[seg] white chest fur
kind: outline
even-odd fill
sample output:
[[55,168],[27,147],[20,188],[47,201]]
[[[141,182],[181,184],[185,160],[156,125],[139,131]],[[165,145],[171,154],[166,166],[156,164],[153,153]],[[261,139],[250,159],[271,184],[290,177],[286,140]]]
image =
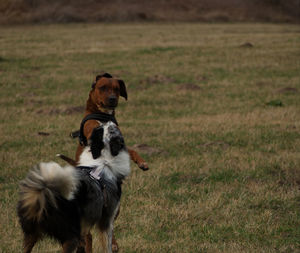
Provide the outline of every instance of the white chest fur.
[[119,177],[120,176],[125,177],[129,175],[130,173],[130,160],[128,152],[125,150],[120,151],[118,155],[116,156],[112,156],[109,150],[106,146],[101,152],[101,156],[97,159],[93,159],[92,154],[90,150],[90,147],[86,146],[80,157],[79,164],[79,166],[82,166],[97,167],[97,174],[99,171],[99,173],[106,168],[107,169],[111,170],[106,172],[111,172],[112,174],[111,176]]

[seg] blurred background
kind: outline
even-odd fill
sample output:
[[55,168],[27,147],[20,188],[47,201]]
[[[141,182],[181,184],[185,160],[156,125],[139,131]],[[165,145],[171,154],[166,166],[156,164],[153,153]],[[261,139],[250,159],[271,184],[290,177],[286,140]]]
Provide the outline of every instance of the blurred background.
[[0,0],[0,24],[64,23],[73,22],[146,22],[150,21],[167,22],[253,22],[273,22],[300,23],[300,0],[150,0],[56,0]]

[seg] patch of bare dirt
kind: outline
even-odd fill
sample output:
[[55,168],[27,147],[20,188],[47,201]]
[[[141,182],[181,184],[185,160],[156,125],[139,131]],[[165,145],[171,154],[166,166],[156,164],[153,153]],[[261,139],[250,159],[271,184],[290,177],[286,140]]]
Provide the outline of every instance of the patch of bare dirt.
[[41,100],[34,99],[30,99],[27,103],[27,105],[42,105],[43,103],[43,101]]
[[196,91],[201,90],[201,86],[200,88],[198,85],[191,83],[187,83],[179,85],[177,87],[178,92],[179,91]]
[[47,132],[43,132],[41,131],[37,133],[39,134],[37,135],[44,136],[48,136],[51,134]]
[[41,69],[41,67],[36,66],[32,66],[31,69],[33,71],[40,71]]
[[230,144],[227,143],[223,141],[211,141],[213,142],[208,142],[198,146],[200,147],[209,148],[213,147],[211,148],[215,147],[219,147],[223,149],[226,149],[230,147]]
[[[91,73],[95,75],[95,77],[98,75],[103,75],[101,74],[107,73],[107,71],[94,69],[94,70],[91,71]],[[87,72],[90,73],[90,71]]]
[[197,185],[201,183],[202,182],[204,181],[207,176],[208,175],[202,174],[184,174],[179,176],[179,182],[182,183],[187,183],[187,182],[191,185]]
[[271,82],[263,81],[259,81],[261,82],[257,82],[256,85],[259,87],[263,87],[270,86],[273,84]]
[[93,69],[95,70],[88,71],[86,72],[90,74],[91,72],[94,76],[94,78],[98,75],[103,75],[101,74],[107,73],[111,74],[114,78],[123,78],[121,77],[125,75],[129,75],[132,74],[128,71],[124,70],[117,70],[113,72],[105,71],[106,70],[101,70]]
[[173,83],[175,80],[171,77],[166,76],[162,75],[156,75],[152,76],[140,81],[140,84],[145,85],[149,85],[164,84]]
[[200,75],[202,76],[197,76],[196,79],[197,81],[204,82],[208,81],[208,77],[204,75]]
[[154,147],[152,147],[146,144],[136,144],[131,147],[131,148],[136,151],[140,153],[143,153],[149,155],[160,154],[164,154],[168,153],[164,150]]
[[83,113],[85,109],[85,107],[83,106],[75,106],[71,107],[67,107],[67,108],[63,110],[63,113],[70,114]]
[[142,89],[146,89],[152,87],[156,85],[162,85],[172,83],[176,80],[171,77],[166,76],[162,75],[153,75],[155,76],[148,77],[145,79],[139,81],[140,87]]
[[282,88],[277,91],[277,93],[285,94],[290,93],[296,93],[299,91],[295,88],[289,87],[284,87],[286,88]]
[[70,114],[83,113],[85,108],[83,107],[85,106],[70,106],[72,107],[62,108],[49,108],[41,109],[36,112],[38,114],[54,115],[65,114]]
[[27,73],[24,73],[20,75],[20,78],[23,79],[29,79],[33,76]]
[[241,48],[253,48],[254,46],[252,43],[248,42],[245,43],[239,46]]

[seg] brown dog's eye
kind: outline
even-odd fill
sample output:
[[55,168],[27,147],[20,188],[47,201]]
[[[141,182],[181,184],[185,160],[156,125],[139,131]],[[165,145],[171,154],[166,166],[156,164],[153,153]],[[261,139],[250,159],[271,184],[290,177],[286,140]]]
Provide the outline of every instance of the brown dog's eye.
[[119,93],[119,89],[120,88],[116,87],[115,86],[114,91],[117,95]]
[[103,86],[99,87],[99,89],[100,91],[104,92],[108,89],[107,88],[106,86]]

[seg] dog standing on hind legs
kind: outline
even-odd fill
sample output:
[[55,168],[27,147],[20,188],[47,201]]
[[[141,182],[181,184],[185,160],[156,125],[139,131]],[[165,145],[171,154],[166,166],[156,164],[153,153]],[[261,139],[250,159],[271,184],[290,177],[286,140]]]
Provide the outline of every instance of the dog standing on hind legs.
[[85,238],[90,234],[90,230],[94,225],[100,230],[103,252],[112,253],[112,244],[113,222],[119,207],[121,195],[121,184],[125,177],[129,175],[130,171],[129,155],[125,145],[124,140],[117,126],[112,122],[107,122],[94,129],[87,145],[80,156],[78,167],[69,166],[63,167],[54,162],[46,163],[41,163],[33,169],[21,183],[20,198],[17,209],[20,222],[24,235],[24,253],[30,253],[36,242],[46,236],[52,237],[61,243],[64,253],[83,252],[89,251],[89,245],[85,245]]
[[[106,73],[101,75],[97,75],[92,85],[86,105],[85,111],[84,118],[81,124],[81,128],[79,132],[80,143],[77,148],[75,157],[76,161],[71,163],[76,164],[79,160],[80,156],[92,134],[94,129],[98,127],[101,123],[111,120],[117,124],[115,117],[115,110],[118,104],[119,97],[121,96],[127,100],[127,90],[124,81],[114,78],[110,74]],[[141,169],[145,171],[149,169],[147,164],[140,156],[137,152],[133,150],[128,148],[128,150],[131,160],[135,162],[139,167]],[[92,248],[92,235],[87,235],[86,241],[88,248]],[[119,248],[113,233],[113,251],[117,252]],[[69,158],[64,159],[62,156],[60,157],[70,163]],[[87,251],[88,253],[92,251]]]
[[[100,122],[111,120],[117,124],[115,117],[115,110],[118,105],[118,101],[120,96],[126,99],[128,98],[126,86],[123,80],[115,79],[110,74],[106,73],[101,75],[97,75],[95,80],[92,85],[87,102],[84,116],[84,120],[87,119],[82,126],[80,134],[80,139],[80,143],[77,148],[75,158],[78,162],[79,157],[83,150],[87,140],[89,139],[92,133],[94,128],[98,127]],[[135,162],[139,167],[141,169],[145,171],[149,169],[147,164],[140,156],[137,152],[129,148],[128,149],[131,160]],[[99,118],[94,118],[93,115],[99,116]]]

